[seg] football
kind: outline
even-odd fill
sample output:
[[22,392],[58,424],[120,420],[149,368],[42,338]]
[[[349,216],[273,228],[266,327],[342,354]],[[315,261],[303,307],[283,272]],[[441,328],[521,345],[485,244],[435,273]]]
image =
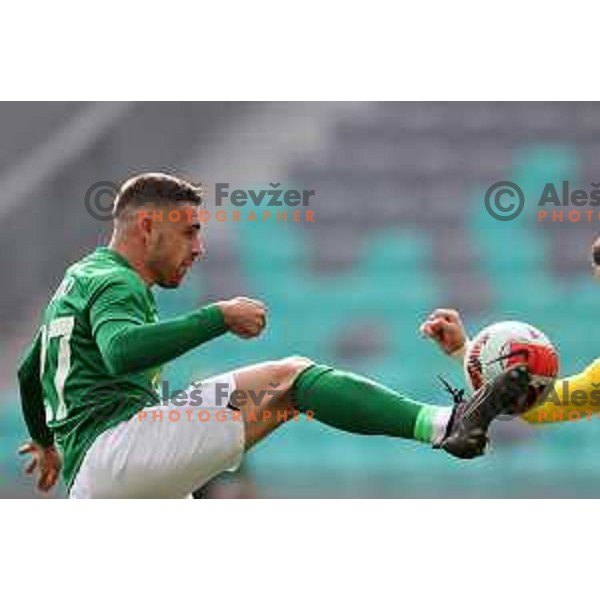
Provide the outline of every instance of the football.
[[464,361],[465,379],[474,391],[485,384],[492,381],[506,369],[519,364],[527,364],[532,379],[531,392],[526,405],[520,408],[526,410],[534,404],[554,381],[558,374],[559,366],[558,352],[547,336],[537,328],[526,323],[515,321],[506,321],[493,324],[481,330],[469,344]]

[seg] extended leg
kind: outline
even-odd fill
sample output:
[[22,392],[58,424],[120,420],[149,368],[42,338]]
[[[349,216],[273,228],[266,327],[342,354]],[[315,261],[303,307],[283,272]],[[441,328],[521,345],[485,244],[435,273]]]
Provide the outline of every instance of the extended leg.
[[311,360],[301,357],[290,357],[285,359],[254,365],[235,371],[234,375],[240,400],[231,403],[240,407],[245,424],[246,448],[250,448],[285,421],[284,414],[292,415],[294,409],[311,413],[316,419],[333,427],[354,433],[370,435],[383,435],[413,439],[428,443],[435,443],[443,437],[451,412],[451,408],[418,403],[376,382],[354,374],[314,364]]
[[[460,458],[472,458],[483,454],[487,441],[487,432],[492,420],[517,405],[520,398],[527,394],[529,376],[525,368],[516,367],[507,371],[492,384],[483,387],[469,399],[457,394],[455,407],[444,407],[416,402],[374,381],[355,374],[320,365],[302,357],[293,357],[253,366],[234,373],[238,388],[246,402],[241,409],[246,422],[246,449],[250,447],[283,422],[278,411],[297,409],[306,412],[310,411],[314,418],[335,428],[362,435],[383,435],[417,440],[439,447]],[[256,420],[245,419],[252,412],[259,412]]]

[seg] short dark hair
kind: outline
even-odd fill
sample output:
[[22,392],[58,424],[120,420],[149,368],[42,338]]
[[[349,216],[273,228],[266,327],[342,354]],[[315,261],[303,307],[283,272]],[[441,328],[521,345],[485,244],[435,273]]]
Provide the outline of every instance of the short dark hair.
[[132,177],[126,180],[120,188],[113,205],[113,216],[117,217],[127,208],[138,208],[148,204],[168,204],[177,203],[184,204],[191,203],[199,206],[202,201],[202,189],[200,185],[191,183],[179,177],[159,172],[147,172]]

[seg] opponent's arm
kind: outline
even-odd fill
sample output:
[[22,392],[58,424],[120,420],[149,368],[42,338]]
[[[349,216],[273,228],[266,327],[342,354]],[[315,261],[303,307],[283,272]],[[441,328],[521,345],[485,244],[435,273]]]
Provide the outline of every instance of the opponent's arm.
[[229,331],[246,338],[257,336],[265,326],[265,307],[258,301],[242,298],[216,303],[191,312],[183,316],[157,323],[145,323],[143,298],[140,291],[125,282],[116,281],[105,287],[94,300],[90,308],[90,320],[93,334],[106,365],[113,375],[142,371],[165,363],[176,358],[184,353]]
[[424,337],[428,337],[435,341],[441,350],[448,355],[461,361],[463,360],[469,343],[468,337],[459,312],[453,309],[435,309],[420,326],[420,332]]
[[[578,413],[580,418],[586,415],[600,412],[600,359],[597,359],[582,372],[569,377],[557,380],[539,404],[521,416],[526,422],[535,425],[566,421],[574,419],[574,413]],[[468,339],[458,312],[448,309],[440,309],[433,312],[421,326],[421,334],[433,339],[445,353],[460,359],[464,358],[464,353],[468,345]]]
[[550,392],[546,395],[541,403],[522,415],[523,419],[533,425],[567,421],[573,419],[574,413],[578,413],[580,417],[600,412],[600,359],[597,359],[582,372],[572,376],[557,380]]

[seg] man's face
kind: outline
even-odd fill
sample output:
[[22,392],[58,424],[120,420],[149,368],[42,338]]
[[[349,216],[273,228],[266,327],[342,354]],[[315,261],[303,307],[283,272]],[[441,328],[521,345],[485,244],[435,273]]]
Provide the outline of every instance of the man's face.
[[178,287],[194,262],[204,254],[205,248],[200,235],[200,224],[198,220],[197,209],[193,204],[182,206],[162,209],[162,220],[153,217],[147,239],[147,254],[146,263],[155,276],[155,283],[165,288],[174,288]]

